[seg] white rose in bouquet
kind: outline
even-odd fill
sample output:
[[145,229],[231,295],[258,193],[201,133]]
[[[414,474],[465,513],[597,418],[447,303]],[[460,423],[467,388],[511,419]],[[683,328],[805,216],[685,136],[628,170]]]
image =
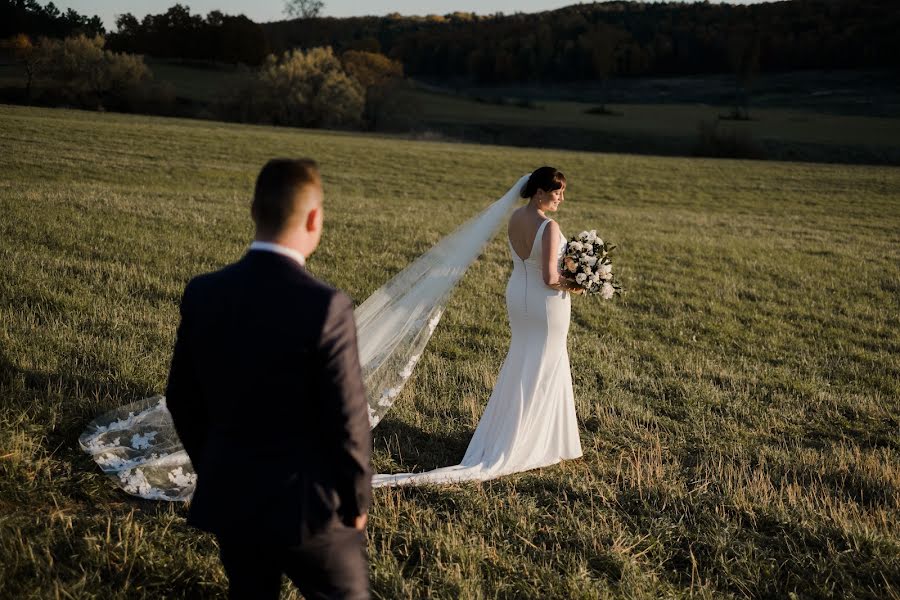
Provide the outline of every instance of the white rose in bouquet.
[[598,269],[598,274],[602,279],[607,280],[612,277],[612,264],[601,264]]
[[609,282],[605,282],[602,287],[600,291],[601,297],[607,300],[612,298],[615,292],[614,288]]
[[586,280],[588,276],[587,274],[583,273],[578,273],[575,278],[576,282],[580,284],[583,284]]

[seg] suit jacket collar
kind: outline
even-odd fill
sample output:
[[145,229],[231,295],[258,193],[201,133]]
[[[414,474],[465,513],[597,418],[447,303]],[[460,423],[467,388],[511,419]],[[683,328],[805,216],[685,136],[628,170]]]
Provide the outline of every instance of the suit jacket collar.
[[309,272],[298,261],[291,257],[286,255],[259,249],[250,249],[239,262],[249,265],[254,265],[264,268],[275,268],[298,272],[303,274],[309,276]]
[[302,253],[288,247],[274,243],[255,240],[250,244],[250,250],[266,251],[289,257],[300,265],[305,267],[305,258]]

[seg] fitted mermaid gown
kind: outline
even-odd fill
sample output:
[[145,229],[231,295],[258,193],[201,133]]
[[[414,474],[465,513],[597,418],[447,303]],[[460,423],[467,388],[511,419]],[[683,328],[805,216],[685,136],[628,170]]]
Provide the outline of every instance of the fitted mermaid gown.
[[[485,410],[460,464],[419,473],[378,474],[373,477],[373,486],[410,485],[493,479],[500,476],[547,466],[582,456],[566,342],[571,310],[569,293],[550,289],[543,281],[541,265],[541,238],[549,219],[538,228],[529,256],[523,259],[517,255],[512,244],[508,243],[514,267],[506,288],[506,303],[511,333],[510,347]],[[556,259],[560,261],[566,246],[565,237],[561,235]]]

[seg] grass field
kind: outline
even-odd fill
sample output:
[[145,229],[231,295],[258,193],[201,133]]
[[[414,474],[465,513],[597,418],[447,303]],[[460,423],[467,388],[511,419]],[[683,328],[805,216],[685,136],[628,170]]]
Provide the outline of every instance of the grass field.
[[[379,137],[0,105],[0,598],[191,598],[221,595],[226,586],[213,539],[186,527],[184,506],[141,501],[122,494],[77,447],[77,438],[89,420],[109,408],[164,390],[182,288],[190,276],[234,261],[246,250],[251,231],[247,204],[258,168],[271,156],[313,155],[322,164],[326,189],[326,236],[308,264],[313,273],[348,291],[357,303],[434,242],[504,192],[520,175],[546,162],[562,169],[571,181],[558,219],[564,234],[590,227],[617,243],[619,276],[629,292],[622,301],[603,303],[575,297],[569,343],[584,459],[491,482],[415,489],[376,489],[368,536],[375,598],[900,598],[900,170],[894,168],[644,157],[406,141]],[[503,296],[511,262],[501,233],[462,280],[395,410],[374,430],[377,470],[425,469],[458,462],[484,406],[509,342]]]

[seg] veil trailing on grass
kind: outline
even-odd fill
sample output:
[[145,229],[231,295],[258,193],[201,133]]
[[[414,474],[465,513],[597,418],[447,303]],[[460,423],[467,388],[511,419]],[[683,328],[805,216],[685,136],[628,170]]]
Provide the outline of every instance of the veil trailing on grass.
[[[443,239],[367,298],[355,311],[361,365],[367,392],[370,425],[374,428],[393,404],[413,370],[440,319],[448,297],[465,271],[478,256],[518,198],[520,189],[528,179],[526,174],[504,195]],[[124,491],[142,498],[179,501],[190,499],[196,480],[196,475],[176,433],[163,396],[156,396],[125,405],[103,415],[91,422],[79,439],[80,445]]]

